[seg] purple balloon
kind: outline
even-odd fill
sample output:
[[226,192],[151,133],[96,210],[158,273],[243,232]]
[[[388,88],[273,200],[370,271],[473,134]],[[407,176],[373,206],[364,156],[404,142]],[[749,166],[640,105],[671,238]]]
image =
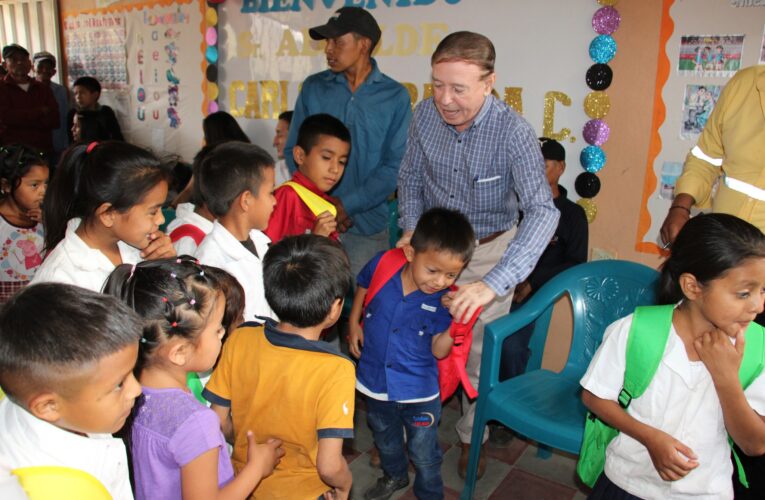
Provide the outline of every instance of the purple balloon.
[[610,133],[610,128],[606,122],[600,119],[593,119],[586,123],[583,128],[583,137],[588,144],[599,146],[603,144],[608,140]]
[[220,110],[217,102],[215,101],[210,101],[208,104],[208,113],[214,113]]
[[212,46],[216,44],[217,42],[217,32],[215,28],[213,27],[208,27],[206,31],[205,37],[206,43],[208,46]]
[[610,6],[606,6],[597,10],[593,16],[592,21],[592,28],[599,34],[611,34],[618,29],[621,19],[619,12],[614,8]]

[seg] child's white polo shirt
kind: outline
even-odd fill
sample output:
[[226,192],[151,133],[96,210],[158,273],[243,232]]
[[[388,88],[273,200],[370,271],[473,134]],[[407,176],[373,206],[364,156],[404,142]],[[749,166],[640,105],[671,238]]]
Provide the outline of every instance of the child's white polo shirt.
[[213,224],[213,229],[204,239],[199,246],[195,255],[201,264],[220,268],[230,273],[239,281],[245,292],[245,302],[244,321],[256,321],[256,316],[268,317],[277,319],[266,300],[263,280],[262,259],[266,254],[270,240],[265,234],[257,230],[250,231],[249,236],[253,242],[258,255],[254,255],[223,226],[216,220]]
[[[90,247],[75,233],[81,222],[80,218],[73,218],[68,222],[65,237],[47,256],[37,271],[31,283],[56,282],[76,285],[97,292],[101,291],[106,280],[116,266],[99,250]],[[142,260],[139,250],[119,240],[118,245],[123,264],[136,264]]]
[[[699,466],[679,481],[663,481],[654,467],[647,449],[639,442],[622,432],[607,447],[605,473],[611,481],[631,494],[647,499],[702,499],[713,500],[733,498],[731,452],[728,442],[721,406],[710,375],[702,361],[693,362],[689,360],[682,341],[673,325],[662,360],[649,386],[641,397],[632,400],[627,412],[637,420],[667,433],[690,448],[698,457]],[[580,384],[599,398],[616,401],[623,386],[627,343],[632,317],[632,314],[615,322],[606,329],[603,342],[594,356]],[[758,414],[765,415],[765,378],[761,374],[745,391],[747,401]]]
[[86,437],[62,429],[35,417],[25,410],[12,402],[7,397],[0,402],[0,454],[8,466],[13,469],[21,467],[51,465],[68,467],[84,471],[92,475],[103,484],[115,500],[132,500],[133,496],[130,486],[126,450],[122,441],[107,434],[93,434]]

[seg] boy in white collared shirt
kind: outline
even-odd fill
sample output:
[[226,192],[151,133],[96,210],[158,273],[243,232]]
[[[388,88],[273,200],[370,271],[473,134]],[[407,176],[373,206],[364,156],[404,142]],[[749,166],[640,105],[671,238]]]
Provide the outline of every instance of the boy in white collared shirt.
[[0,455],[11,469],[39,466],[61,466],[86,472],[97,479],[116,500],[133,499],[129,481],[127,457],[123,442],[111,436],[122,427],[141,391],[132,371],[137,358],[142,325],[140,318],[131,310],[114,298],[71,285],[56,283],[46,283],[30,286],[12,298],[0,314],[0,384],[8,396],[0,402]]
[[268,249],[269,238],[261,232],[267,225],[276,203],[274,196],[274,163],[270,155],[258,146],[240,142],[228,142],[215,147],[200,165],[198,180],[201,192],[211,213],[217,218],[212,229],[199,246],[195,255],[202,264],[221,268],[232,274],[242,286],[245,292],[244,321],[253,321],[258,316],[276,318],[266,301],[263,283],[262,259]]

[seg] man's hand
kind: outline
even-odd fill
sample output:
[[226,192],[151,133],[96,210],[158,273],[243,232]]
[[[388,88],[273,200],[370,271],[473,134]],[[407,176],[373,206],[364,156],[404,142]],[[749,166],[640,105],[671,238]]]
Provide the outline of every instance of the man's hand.
[[516,286],[515,289],[512,301],[516,303],[520,303],[524,302],[531,292],[532,290],[530,283],[528,281],[524,281]]
[[313,234],[319,235],[327,237],[331,234],[337,229],[338,225],[337,219],[328,211],[325,211],[318,216],[312,231]]
[[402,248],[410,243],[411,239],[412,236],[414,231],[412,230],[408,230],[410,231],[404,231],[402,235],[396,244],[396,248]]
[[483,281],[478,281],[460,286],[456,292],[449,292],[448,294],[453,300],[448,310],[454,318],[471,318],[477,308],[484,306],[493,300],[496,296],[495,292],[490,289]]
[[687,223],[690,218],[690,209],[695,202],[694,198],[687,194],[678,194],[675,198],[669,210],[660,230],[661,239],[667,245],[671,245],[674,241],[682,227]]
[[149,235],[150,244],[141,251],[141,257],[147,260],[152,260],[172,257],[176,256],[176,252],[168,235],[160,231],[157,231]]
[[335,206],[337,210],[336,220],[337,222],[337,231],[341,233],[345,232],[354,225],[352,220],[346,211],[342,202],[339,198],[334,197],[330,197],[332,202]]

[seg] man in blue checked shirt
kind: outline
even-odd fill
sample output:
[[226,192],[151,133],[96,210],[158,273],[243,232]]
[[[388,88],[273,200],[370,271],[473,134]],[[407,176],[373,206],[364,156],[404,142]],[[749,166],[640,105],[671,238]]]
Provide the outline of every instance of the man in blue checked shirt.
[[[509,312],[515,286],[528,276],[553,235],[559,218],[545,174],[545,166],[536,134],[530,124],[508,106],[493,96],[495,52],[492,42],[483,35],[469,32],[456,32],[443,39],[431,58],[433,97],[418,104],[409,128],[407,146],[398,177],[400,224],[404,232],[398,246],[408,242],[419,217],[427,209],[438,206],[460,211],[468,217],[476,233],[478,244],[472,260],[458,280],[459,291],[449,293],[451,314],[455,318],[469,318],[478,307],[484,308],[474,330],[473,343],[467,366],[467,372],[474,386],[478,387],[484,325]],[[463,414],[456,427],[463,447],[458,472],[465,478],[475,407],[463,394]],[[479,465],[479,478],[485,469],[483,453]],[[523,222],[517,227],[519,209],[525,213]],[[484,429],[483,443],[488,439],[488,430]]]
[[304,82],[297,100],[284,152],[290,171],[296,170],[292,151],[297,141],[298,130],[305,117],[319,113],[328,113],[341,120],[351,132],[351,150],[343,177],[331,194],[338,210],[337,221],[342,243],[348,252],[354,276],[377,253],[388,248],[388,211],[387,198],[395,191],[398,169],[405,149],[406,133],[411,117],[411,101],[408,93],[402,85],[382,73],[371,55],[381,36],[381,31],[373,16],[367,11],[358,7],[342,7],[325,24],[308,30],[314,40],[326,39],[325,52],[329,69],[309,76]]

